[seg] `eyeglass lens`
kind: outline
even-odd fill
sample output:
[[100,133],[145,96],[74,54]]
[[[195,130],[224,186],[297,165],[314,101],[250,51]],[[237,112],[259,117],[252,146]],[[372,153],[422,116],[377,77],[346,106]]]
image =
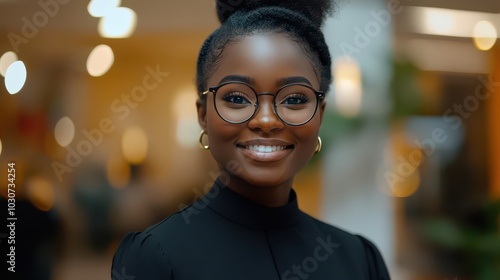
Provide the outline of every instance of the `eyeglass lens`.
[[[257,95],[253,89],[247,85],[239,83],[230,83],[219,87],[215,95],[215,106],[217,111],[222,118],[231,123],[242,123],[252,117],[258,108],[257,104],[258,100]],[[316,110],[317,102],[315,91],[308,87],[301,85],[289,85],[282,88],[276,93],[275,99],[275,110],[279,118],[288,124],[299,125],[308,121],[312,118]]]

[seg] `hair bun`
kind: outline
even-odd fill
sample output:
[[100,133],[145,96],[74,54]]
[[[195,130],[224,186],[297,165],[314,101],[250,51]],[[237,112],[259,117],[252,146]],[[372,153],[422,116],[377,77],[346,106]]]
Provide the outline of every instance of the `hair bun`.
[[236,12],[248,12],[263,7],[279,7],[289,9],[302,15],[309,19],[316,25],[320,27],[328,16],[333,13],[334,1],[330,0],[251,0],[216,0],[216,10],[220,22],[224,23],[230,16]]

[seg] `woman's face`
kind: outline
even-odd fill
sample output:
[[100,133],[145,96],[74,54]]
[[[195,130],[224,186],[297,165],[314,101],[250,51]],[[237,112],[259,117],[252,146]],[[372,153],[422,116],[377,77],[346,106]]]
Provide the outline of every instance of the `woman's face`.
[[[241,180],[255,186],[277,186],[292,181],[294,176],[312,157],[318,142],[318,135],[325,104],[321,102],[315,116],[307,123],[300,126],[291,126],[284,123],[276,116],[273,110],[273,96],[265,95],[258,97],[259,108],[255,115],[248,121],[240,124],[231,124],[220,118],[215,109],[213,99],[215,94],[207,93],[206,106],[198,104],[199,121],[202,127],[207,132],[210,149],[222,172],[228,172],[231,178],[237,177]],[[277,90],[285,84],[299,81],[304,84],[310,84],[315,90],[319,90],[320,82],[309,59],[298,44],[282,34],[267,33],[256,35],[246,36],[226,46],[221,60],[216,70],[208,80],[208,87],[216,86],[224,82],[245,80],[251,84],[257,93],[268,92],[275,94]],[[265,146],[266,151],[255,150],[256,146]],[[237,171],[231,170],[234,166],[238,166]]]

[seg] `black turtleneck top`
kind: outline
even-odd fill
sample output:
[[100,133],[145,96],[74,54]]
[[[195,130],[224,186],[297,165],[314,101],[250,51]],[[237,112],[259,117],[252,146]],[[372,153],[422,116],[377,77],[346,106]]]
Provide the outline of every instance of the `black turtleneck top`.
[[291,191],[289,203],[282,207],[270,208],[249,200],[226,187],[220,180],[216,180],[210,191],[197,202],[173,214],[164,220],[140,233],[129,233],[122,241],[113,259],[112,270],[112,280],[254,280],[283,280],[376,279],[390,279],[386,267],[376,247],[363,237],[351,234],[317,220],[299,210],[295,192]]

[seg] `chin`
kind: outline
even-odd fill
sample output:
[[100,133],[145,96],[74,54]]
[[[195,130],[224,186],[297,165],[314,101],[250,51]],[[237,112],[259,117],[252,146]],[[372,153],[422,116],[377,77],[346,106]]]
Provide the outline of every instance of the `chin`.
[[241,175],[239,179],[251,185],[258,187],[265,187],[270,188],[278,186],[283,184],[290,180],[293,180],[293,175],[290,174],[286,176],[284,175],[286,174],[278,175],[276,171],[270,170],[267,172],[252,172],[248,171]]

